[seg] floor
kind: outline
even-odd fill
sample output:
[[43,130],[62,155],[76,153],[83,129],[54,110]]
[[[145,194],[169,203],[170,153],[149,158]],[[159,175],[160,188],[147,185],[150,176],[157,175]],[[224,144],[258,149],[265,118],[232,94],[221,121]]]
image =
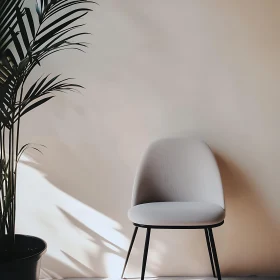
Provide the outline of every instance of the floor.
[[[146,280],[217,280],[217,278],[209,277],[157,277],[153,278],[146,278]],[[276,277],[224,277],[221,279],[226,280],[270,280],[280,280],[280,276]],[[108,279],[104,278],[70,278],[64,280],[120,280],[120,278],[112,278]],[[129,278],[126,280],[139,280],[139,278]]]

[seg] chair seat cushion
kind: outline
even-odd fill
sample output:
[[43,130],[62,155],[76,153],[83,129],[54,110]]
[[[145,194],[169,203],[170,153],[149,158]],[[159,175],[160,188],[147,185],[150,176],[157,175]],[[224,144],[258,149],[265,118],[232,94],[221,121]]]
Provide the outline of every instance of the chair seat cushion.
[[212,225],[217,224],[223,221],[225,217],[225,210],[220,206],[216,204],[204,202],[156,202],[154,203],[148,203],[137,205],[133,207],[129,210],[128,215],[129,219],[134,223],[141,225],[160,226],[201,226]]

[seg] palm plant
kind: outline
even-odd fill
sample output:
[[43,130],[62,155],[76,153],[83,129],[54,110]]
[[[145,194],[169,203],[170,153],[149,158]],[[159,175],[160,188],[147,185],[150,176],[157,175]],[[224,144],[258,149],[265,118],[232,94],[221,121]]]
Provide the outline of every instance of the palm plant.
[[81,51],[88,45],[83,42],[77,42],[72,39],[88,34],[77,30],[84,25],[75,23],[92,10],[85,6],[90,3],[96,3],[90,0],[36,0],[36,14],[25,6],[24,0],[0,0],[0,170],[1,174],[0,179],[0,239],[8,235],[14,241],[15,233],[16,195],[17,177],[17,166],[21,154],[28,148],[39,149],[29,144],[19,147],[21,117],[53,98],[55,93],[76,90],[82,87],[78,84],[72,83],[70,79],[60,79],[59,75],[49,75],[39,78],[30,88],[25,89],[25,82],[35,67],[41,65],[41,61],[53,53],[70,49],[76,49]]

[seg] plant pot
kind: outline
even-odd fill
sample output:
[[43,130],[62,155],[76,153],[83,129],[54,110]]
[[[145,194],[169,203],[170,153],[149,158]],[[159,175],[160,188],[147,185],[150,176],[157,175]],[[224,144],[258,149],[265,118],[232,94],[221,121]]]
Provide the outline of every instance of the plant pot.
[[11,240],[6,236],[0,240],[0,280],[38,280],[40,271],[40,260],[42,256],[46,251],[48,245],[41,239],[36,237],[24,235],[15,235],[15,245],[11,251]]

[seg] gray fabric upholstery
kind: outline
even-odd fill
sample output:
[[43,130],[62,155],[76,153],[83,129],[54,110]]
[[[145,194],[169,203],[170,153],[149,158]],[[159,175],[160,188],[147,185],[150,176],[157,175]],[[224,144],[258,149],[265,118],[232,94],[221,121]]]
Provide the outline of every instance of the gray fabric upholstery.
[[219,221],[224,218],[225,212],[223,190],[219,170],[214,156],[207,144],[195,138],[170,138],[159,140],[151,144],[147,151],[144,155],[137,173],[135,179],[132,198],[132,207],[129,211],[129,217],[132,222],[141,224],[154,223],[154,225],[169,225],[179,223],[178,225],[199,225],[203,222],[210,224]]
[[148,203],[135,206],[130,209],[128,213],[129,219],[134,223],[143,225],[164,226],[189,226],[210,225],[217,224],[223,221],[225,216],[225,212],[223,208],[216,204],[204,202],[159,202],[155,203]]

